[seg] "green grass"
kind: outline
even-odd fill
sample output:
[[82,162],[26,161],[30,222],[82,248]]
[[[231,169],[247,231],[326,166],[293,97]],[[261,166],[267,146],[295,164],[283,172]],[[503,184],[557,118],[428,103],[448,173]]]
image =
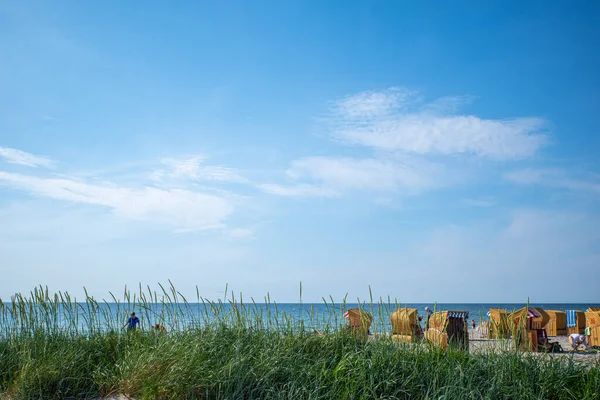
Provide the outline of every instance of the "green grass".
[[[385,337],[374,340],[361,340],[334,326],[327,335],[316,335],[285,324],[286,319],[272,316],[272,323],[259,319],[252,307],[227,308],[213,303],[214,313],[205,315],[206,320],[180,329],[173,329],[166,335],[154,335],[147,331],[127,333],[122,330],[103,330],[96,326],[97,317],[90,314],[81,325],[65,319],[63,307],[57,307],[46,293],[35,291],[31,297],[0,305],[2,335],[0,339],[0,397],[19,399],[92,398],[117,393],[139,398],[192,399],[518,399],[600,399],[600,365],[591,368],[578,365],[567,358],[558,359],[533,357],[526,353],[476,354],[452,350],[443,352],[425,346],[413,345],[398,346]],[[185,305],[173,302],[167,319],[171,327]],[[30,323],[36,328],[23,330],[23,323]],[[141,300],[136,306],[144,308]]]

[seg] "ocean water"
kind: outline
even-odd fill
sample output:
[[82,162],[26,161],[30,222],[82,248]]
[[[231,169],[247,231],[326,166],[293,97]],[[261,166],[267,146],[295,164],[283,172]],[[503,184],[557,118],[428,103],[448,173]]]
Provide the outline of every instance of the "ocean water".
[[[419,315],[426,316],[425,308],[428,307],[432,310],[439,311],[468,311],[470,320],[475,320],[476,325],[489,320],[488,312],[490,308],[499,308],[513,311],[525,307],[526,303],[409,303],[403,304],[362,304],[359,306],[373,315],[373,325],[377,330],[386,332],[391,330],[390,314],[398,308],[416,308]],[[333,314],[337,317],[330,320],[339,326],[347,324],[342,316],[346,309],[359,307],[357,303],[347,303],[343,305],[308,304],[290,303],[278,304],[279,311],[291,316],[296,321],[304,321],[304,326],[316,329],[322,328],[327,322],[322,318],[311,319],[310,316],[313,311],[318,317]],[[599,303],[582,304],[574,303],[530,303],[529,307],[537,307],[547,310],[578,310],[585,311],[589,307],[600,307]]]
[[[140,319],[142,329],[150,329],[155,323],[161,323],[171,330],[183,330],[193,327],[204,327],[221,323],[242,323],[249,327],[277,329],[333,330],[348,324],[343,315],[347,309],[360,307],[354,303],[337,304],[333,303],[255,303],[234,304],[229,303],[98,303],[72,303],[68,304],[54,304],[50,310],[38,304],[19,310],[6,304],[0,307],[0,331],[5,333],[39,328],[83,333],[93,331],[122,330],[130,312],[134,311]],[[487,313],[490,308],[502,308],[511,311],[524,307],[525,303],[419,303],[397,304],[367,303],[359,306],[374,316],[371,330],[378,332],[387,332],[391,331],[390,314],[397,308],[417,308],[419,315],[426,316],[425,307],[429,307],[433,310],[467,311],[476,324],[489,320]],[[530,303],[530,307],[538,307],[548,310],[585,310],[589,307],[600,307],[600,303],[592,304],[552,303]]]

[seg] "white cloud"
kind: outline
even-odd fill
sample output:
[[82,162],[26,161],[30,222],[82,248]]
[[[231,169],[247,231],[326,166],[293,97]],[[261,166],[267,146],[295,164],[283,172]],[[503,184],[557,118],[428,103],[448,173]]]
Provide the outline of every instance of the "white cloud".
[[578,179],[574,178],[565,170],[557,168],[528,168],[510,172],[504,175],[504,178],[512,182],[525,185],[539,185],[568,190],[592,192],[596,194],[600,194],[600,182],[592,179]]
[[[415,195],[427,190],[444,187],[455,184],[463,179],[462,175],[453,168],[421,159],[410,157],[364,158],[338,157],[322,157],[305,157],[293,161],[286,174],[291,183],[286,185],[272,184],[259,185],[263,191],[275,195],[293,197],[338,197],[347,192],[356,191],[384,194]],[[386,197],[387,201],[391,202],[390,198]]]
[[153,171],[150,176],[153,180],[159,181],[165,178],[172,178],[211,181],[246,183],[247,179],[238,174],[234,169],[222,166],[203,165],[207,158],[200,156],[195,156],[184,159],[178,159],[166,158],[161,161],[169,168]]
[[115,214],[130,219],[148,221],[169,225],[174,227],[200,230],[223,227],[225,219],[233,213],[235,207],[230,200],[224,197],[194,192],[187,190],[166,190],[147,187],[141,188],[121,187],[117,185],[105,185],[87,183],[64,178],[44,178],[4,172],[0,172],[0,183],[40,196],[66,201],[104,206],[112,209]]
[[402,108],[412,97],[415,93],[405,89],[395,88],[391,88],[383,91],[366,91],[340,99],[334,103],[334,109],[337,115],[350,120],[362,120],[375,118],[388,115]]
[[[463,183],[466,177],[476,174],[468,164],[473,161],[479,163],[488,159],[507,161],[532,157],[549,139],[544,131],[545,121],[539,118],[522,118],[498,120],[486,119],[471,115],[459,115],[455,114],[460,107],[472,101],[472,96],[443,97],[427,103],[421,100],[416,92],[400,88],[391,88],[383,91],[368,91],[345,97],[334,102],[326,122],[332,136],[344,144],[358,145],[373,154],[361,157],[321,156],[308,156],[293,160],[287,171],[288,182],[259,186],[268,193],[283,196],[314,196],[331,197],[351,191],[390,193],[402,195],[416,195],[425,191]],[[489,202],[466,200],[472,206],[490,206]],[[479,158],[459,158],[454,155],[473,155]]]
[[325,197],[330,198],[339,196],[339,193],[332,189],[314,185],[306,184],[280,185],[278,184],[262,184],[257,187],[269,194],[285,197]]
[[403,163],[393,160],[383,160],[372,158],[323,157],[306,157],[294,161],[287,174],[294,179],[306,179],[318,182],[324,186],[339,190],[392,191],[400,189],[413,193],[436,185],[435,174],[439,171],[439,166],[433,164],[411,160]]
[[22,165],[35,168],[40,167],[51,167],[55,162],[48,158],[33,155],[33,154],[19,150],[11,148],[4,147],[0,147],[0,157],[2,157],[8,162],[14,164]]
[[365,92],[339,100],[333,107],[330,122],[333,136],[347,143],[388,151],[397,151],[425,155],[437,155],[470,154],[497,160],[523,159],[531,156],[549,140],[544,131],[545,121],[537,117],[496,120],[486,119],[471,115],[456,115],[452,114],[460,104],[467,102],[469,98],[458,97],[442,98],[418,108],[418,101],[412,92],[396,89],[380,92]]

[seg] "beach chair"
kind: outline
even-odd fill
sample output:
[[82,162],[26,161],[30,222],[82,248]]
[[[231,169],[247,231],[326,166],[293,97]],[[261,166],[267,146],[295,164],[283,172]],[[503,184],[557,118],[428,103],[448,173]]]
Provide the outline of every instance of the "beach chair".
[[417,313],[417,309],[413,308],[399,308],[390,315],[390,320],[392,327],[392,339],[397,342],[404,343],[412,343],[423,338],[423,332],[419,323]]
[[542,308],[529,308],[525,307],[510,314],[510,320],[512,320],[514,325],[513,332],[513,339],[521,350],[537,352],[555,352],[559,350],[560,345],[549,341],[545,326],[551,318]]
[[585,330],[589,345],[595,348],[600,346],[600,311],[589,311],[585,312],[586,326]]
[[583,334],[585,329],[586,323],[585,312],[578,310],[566,310],[567,318],[567,334],[569,335],[574,333]]
[[548,336],[556,336],[567,335],[567,314],[565,311],[551,310],[546,310],[546,312],[550,318],[548,322],[545,326]]
[[600,324],[597,325],[589,327],[588,332],[589,333],[588,338],[588,345],[593,348],[596,349],[600,349]]
[[430,324],[429,328],[426,332],[426,337],[429,343],[445,350],[451,345],[464,350],[468,350],[469,346],[468,326],[468,311],[441,311],[432,314],[430,318]]
[[357,308],[353,308],[346,311],[343,315],[343,317],[348,319],[348,326],[345,328],[349,330],[355,335],[365,337],[370,334],[370,328],[373,318],[369,312]]
[[487,314],[490,319],[487,325],[487,337],[493,339],[506,338],[510,337],[511,330],[508,322],[509,318],[509,314],[507,310],[503,309],[494,308],[490,308]]

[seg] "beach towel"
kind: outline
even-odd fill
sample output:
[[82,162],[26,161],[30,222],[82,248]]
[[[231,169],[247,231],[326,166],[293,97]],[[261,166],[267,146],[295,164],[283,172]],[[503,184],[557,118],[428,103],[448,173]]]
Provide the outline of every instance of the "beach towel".
[[568,310],[566,311],[567,315],[567,327],[576,327],[577,325],[577,317],[576,310]]

